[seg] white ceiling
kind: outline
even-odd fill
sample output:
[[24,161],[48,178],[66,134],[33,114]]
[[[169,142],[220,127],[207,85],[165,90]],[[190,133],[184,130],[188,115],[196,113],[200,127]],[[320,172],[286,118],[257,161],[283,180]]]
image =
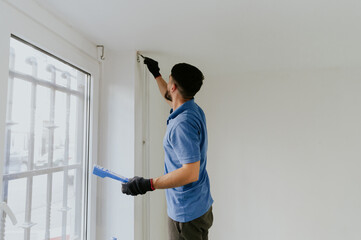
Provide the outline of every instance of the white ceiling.
[[104,44],[106,48],[120,51],[125,50],[139,50],[151,53],[165,54],[183,59],[191,59],[195,62],[206,62],[215,68],[226,64],[229,68],[236,68],[245,71],[289,69],[322,68],[356,65],[361,61],[361,1],[339,0],[263,0],[259,1],[251,0],[99,0],[35,0],[41,5],[81,32],[96,44]]

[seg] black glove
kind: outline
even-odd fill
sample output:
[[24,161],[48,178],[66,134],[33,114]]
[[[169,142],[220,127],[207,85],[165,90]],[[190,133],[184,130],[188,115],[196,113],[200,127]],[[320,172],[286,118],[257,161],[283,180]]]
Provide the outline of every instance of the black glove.
[[149,70],[152,74],[154,77],[155,78],[159,77],[160,75],[161,77],[160,70],[160,69],[158,65],[158,62],[150,58],[146,57],[144,57],[144,64],[146,64]]
[[124,184],[122,184],[122,192],[125,194],[135,196],[140,194],[144,194],[148,191],[152,191],[154,190],[153,185],[152,183],[153,179],[144,179],[143,177],[139,177],[135,176],[134,178],[129,179],[129,182]]

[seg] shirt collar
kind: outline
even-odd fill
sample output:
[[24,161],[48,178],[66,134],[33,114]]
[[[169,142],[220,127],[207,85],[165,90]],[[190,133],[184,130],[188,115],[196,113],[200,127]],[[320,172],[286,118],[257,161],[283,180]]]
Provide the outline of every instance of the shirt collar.
[[170,114],[167,121],[167,126],[170,120],[175,118],[181,113],[186,110],[190,108],[195,104],[194,102],[194,98],[190,100],[188,100],[188,101],[184,103],[174,111],[173,110],[173,109],[170,110]]

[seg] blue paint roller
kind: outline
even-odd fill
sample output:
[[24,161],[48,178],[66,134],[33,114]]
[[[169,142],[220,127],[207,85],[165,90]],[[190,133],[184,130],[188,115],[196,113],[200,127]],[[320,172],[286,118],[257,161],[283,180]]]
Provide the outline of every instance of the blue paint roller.
[[99,177],[103,178],[107,177],[123,182],[121,183],[126,183],[130,180],[129,179],[123,176],[113,172],[105,168],[101,167],[97,165],[94,165],[93,170],[93,174]]

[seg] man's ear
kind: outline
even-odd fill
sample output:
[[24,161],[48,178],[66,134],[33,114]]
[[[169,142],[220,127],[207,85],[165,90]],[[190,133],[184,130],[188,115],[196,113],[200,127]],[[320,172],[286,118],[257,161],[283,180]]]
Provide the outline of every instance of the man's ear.
[[173,82],[171,89],[172,93],[173,92],[177,89],[177,85],[174,83]]

